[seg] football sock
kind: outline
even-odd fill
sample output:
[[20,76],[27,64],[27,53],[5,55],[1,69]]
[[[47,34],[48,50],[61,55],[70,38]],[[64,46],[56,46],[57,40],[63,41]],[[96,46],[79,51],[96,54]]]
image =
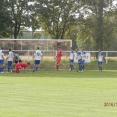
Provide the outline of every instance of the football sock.
[[72,64],[72,69],[74,69],[74,66]]
[[74,67],[72,64],[72,69],[73,71]]
[[80,72],[80,63],[78,69]]
[[101,68],[103,67],[99,66],[99,71],[103,69]]
[[72,65],[70,65],[70,69],[72,70]]
[[36,70],[37,72],[38,68],[36,65]]
[[12,69],[10,68],[12,67],[8,66],[8,72]]
[[4,67],[2,65],[1,70],[2,73],[4,71]]
[[82,65],[80,65],[80,71],[82,71]]
[[36,66],[34,66],[34,70],[36,70]]
[[58,70],[59,66],[60,65],[56,65],[56,70]]
[[100,65],[100,70],[102,70],[102,67]]

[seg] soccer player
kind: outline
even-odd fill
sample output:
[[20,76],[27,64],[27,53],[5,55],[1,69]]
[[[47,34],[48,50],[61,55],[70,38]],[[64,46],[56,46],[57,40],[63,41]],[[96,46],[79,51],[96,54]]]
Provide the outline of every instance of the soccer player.
[[37,47],[37,49],[34,53],[33,57],[34,61],[34,67],[33,72],[38,70],[41,59],[43,59],[42,53],[39,49],[39,47]]
[[0,55],[0,73],[4,73],[4,55],[3,48],[1,46]]
[[20,57],[17,53],[14,52],[14,62],[17,63],[20,61],[22,61]]
[[82,60],[82,70],[84,70],[84,65],[85,61],[86,53],[83,48],[81,52]]
[[16,69],[12,71],[18,73],[22,70],[20,69],[24,69],[25,71],[26,73],[26,71],[30,72],[29,67],[30,63],[29,62],[25,63],[27,62],[18,62],[17,64],[16,62],[15,68]]
[[58,48],[55,59],[56,59],[56,71],[58,71],[59,67],[59,62],[60,64],[62,53],[62,49],[61,51],[59,46]]
[[7,60],[8,58],[8,64],[7,62],[8,68],[8,72],[11,72],[12,70],[11,66],[13,61],[14,55],[11,49],[10,48],[6,59]]
[[103,57],[103,51],[102,53],[101,49],[99,49],[98,58],[98,65],[99,71],[102,71],[102,67]]
[[70,66],[70,71],[73,71],[74,69],[73,63],[74,61],[74,52],[72,48],[71,47],[70,54],[70,60],[69,58]]
[[76,49],[77,57],[79,67],[78,65],[78,71],[76,72],[81,72],[82,70],[82,60],[81,51],[80,53],[79,49]]

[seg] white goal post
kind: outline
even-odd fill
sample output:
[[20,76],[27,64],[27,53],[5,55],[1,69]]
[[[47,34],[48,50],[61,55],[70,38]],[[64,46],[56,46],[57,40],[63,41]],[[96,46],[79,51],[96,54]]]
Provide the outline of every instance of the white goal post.
[[0,39],[0,45],[2,48],[3,46],[5,50],[9,50],[7,49],[12,48],[14,50],[33,50],[37,47],[35,46],[39,46],[41,50],[53,50],[53,46],[55,50],[56,46],[60,46],[62,50],[67,50],[65,51],[70,50],[67,48],[72,47],[72,40],[68,39]]

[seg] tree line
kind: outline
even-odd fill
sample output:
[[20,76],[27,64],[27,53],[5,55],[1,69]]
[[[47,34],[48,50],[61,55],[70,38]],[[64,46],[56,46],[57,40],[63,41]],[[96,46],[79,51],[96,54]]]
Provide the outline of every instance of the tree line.
[[47,34],[49,38],[56,39],[72,39],[73,41],[73,46],[75,49],[78,45],[79,48],[84,48],[87,50],[98,50],[99,48],[102,50],[116,50],[117,48],[116,43],[117,45],[117,5],[116,0],[0,0],[0,38],[10,38],[12,34],[14,39],[17,39],[20,32],[22,30],[26,27],[31,27],[33,31],[34,31],[41,28]]

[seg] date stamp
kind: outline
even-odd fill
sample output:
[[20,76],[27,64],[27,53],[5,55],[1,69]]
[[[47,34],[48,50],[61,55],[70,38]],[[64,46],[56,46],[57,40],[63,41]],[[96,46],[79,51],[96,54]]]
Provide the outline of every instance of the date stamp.
[[104,102],[104,107],[117,107],[117,102]]

